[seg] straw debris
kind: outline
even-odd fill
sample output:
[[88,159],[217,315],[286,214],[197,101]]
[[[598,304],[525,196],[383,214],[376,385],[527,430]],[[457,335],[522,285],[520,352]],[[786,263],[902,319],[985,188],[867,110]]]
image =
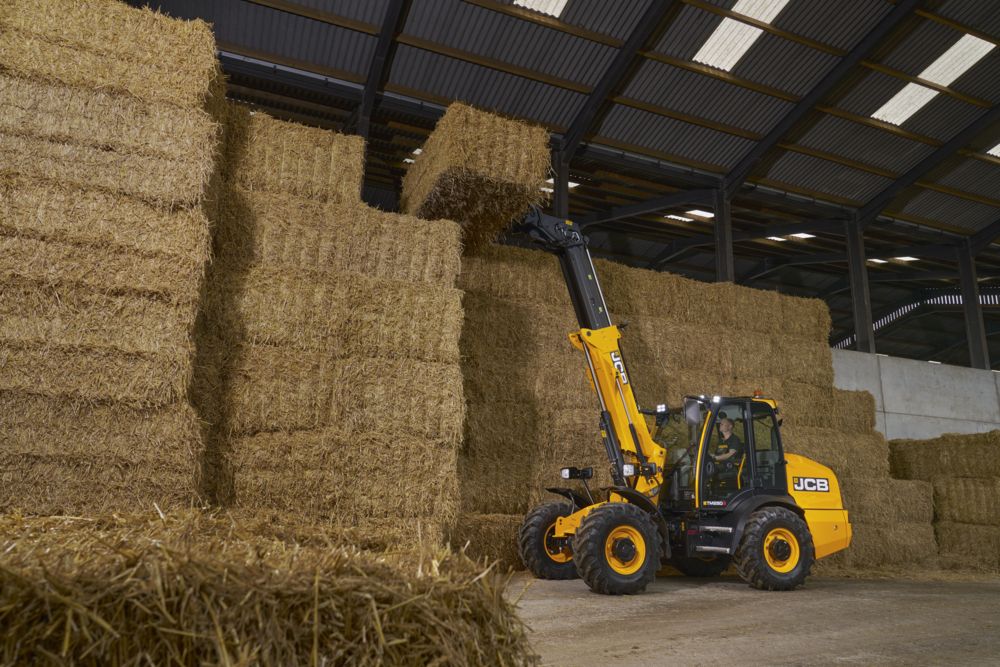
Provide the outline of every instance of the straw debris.
[[389,559],[344,546],[337,532],[309,529],[301,541],[275,536],[273,529],[257,536],[234,521],[188,513],[159,519],[156,515],[103,517],[92,519],[3,519],[0,549],[0,619],[7,631],[0,643],[0,659],[6,664],[27,664],[59,657],[74,664],[134,664],[137,655],[154,664],[379,664],[532,665],[537,659],[528,648],[525,629],[502,594],[507,579],[457,554],[426,552],[416,557]]

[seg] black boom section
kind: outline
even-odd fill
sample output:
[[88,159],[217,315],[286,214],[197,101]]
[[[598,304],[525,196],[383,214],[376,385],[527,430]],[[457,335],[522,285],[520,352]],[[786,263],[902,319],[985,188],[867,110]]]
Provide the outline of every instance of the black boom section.
[[558,257],[580,328],[600,329],[612,325],[587,244],[587,240],[578,227],[569,221],[542,213],[533,207],[514,229],[526,234],[540,246]]

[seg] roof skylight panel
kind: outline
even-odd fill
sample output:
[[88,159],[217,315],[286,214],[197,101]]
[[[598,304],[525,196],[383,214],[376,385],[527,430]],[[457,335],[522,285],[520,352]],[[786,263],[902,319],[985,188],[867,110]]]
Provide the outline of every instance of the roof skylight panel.
[[[762,29],[732,18],[726,17],[717,27],[694,56],[692,60],[726,71],[730,71],[763,33]],[[739,0],[731,11],[769,24],[786,5],[789,0]]]
[[559,18],[569,0],[514,0],[513,4],[522,7]]
[[[943,86],[949,85],[967,71],[994,48],[993,44],[969,34],[965,34],[945,52],[919,74],[918,78]],[[871,116],[871,117],[899,126],[936,96],[939,92],[917,83],[909,83]]]

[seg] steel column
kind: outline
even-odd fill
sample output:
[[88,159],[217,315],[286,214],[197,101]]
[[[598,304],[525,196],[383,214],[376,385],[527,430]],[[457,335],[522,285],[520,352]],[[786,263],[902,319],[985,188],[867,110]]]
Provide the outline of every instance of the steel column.
[[963,306],[970,363],[973,368],[986,369],[991,369],[982,308],[980,299],[974,254],[970,243],[966,242],[960,245],[956,249],[961,286]]
[[735,275],[733,248],[733,238],[730,201],[725,191],[721,188],[715,192],[714,211],[714,229],[716,278],[716,282],[735,282]]
[[875,353],[874,332],[871,301],[865,255],[862,221],[855,218],[845,223],[845,234],[847,242],[847,256],[851,286],[852,310],[856,336],[856,350],[863,352]]
[[569,214],[568,206],[569,190],[569,160],[563,158],[562,154],[557,151],[553,151],[552,156],[552,165],[554,173],[553,180],[553,196],[552,209],[554,215],[564,219],[568,218]]

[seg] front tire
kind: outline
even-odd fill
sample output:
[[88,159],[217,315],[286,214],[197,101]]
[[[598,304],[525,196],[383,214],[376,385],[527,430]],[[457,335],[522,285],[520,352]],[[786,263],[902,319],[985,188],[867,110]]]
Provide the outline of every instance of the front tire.
[[656,525],[648,513],[637,506],[621,502],[614,502],[602,505],[593,510],[583,519],[573,541],[573,550],[579,575],[594,592],[612,595],[635,594],[642,592],[655,577],[660,561],[660,535]]
[[814,558],[814,544],[807,525],[803,519],[787,508],[771,506],[760,509],[751,515],[744,530],[734,562],[738,573],[750,586],[763,590],[792,590],[803,584],[810,573]]
[[705,558],[681,556],[673,556],[668,562],[686,577],[715,577],[721,575],[729,566],[732,559],[728,556],[718,556]]
[[559,544],[554,537],[555,524],[558,518],[573,514],[573,507],[567,503],[555,501],[539,505],[526,515],[519,532],[519,549],[522,560],[528,570],[537,578],[555,580],[574,579],[578,577],[568,539]]

